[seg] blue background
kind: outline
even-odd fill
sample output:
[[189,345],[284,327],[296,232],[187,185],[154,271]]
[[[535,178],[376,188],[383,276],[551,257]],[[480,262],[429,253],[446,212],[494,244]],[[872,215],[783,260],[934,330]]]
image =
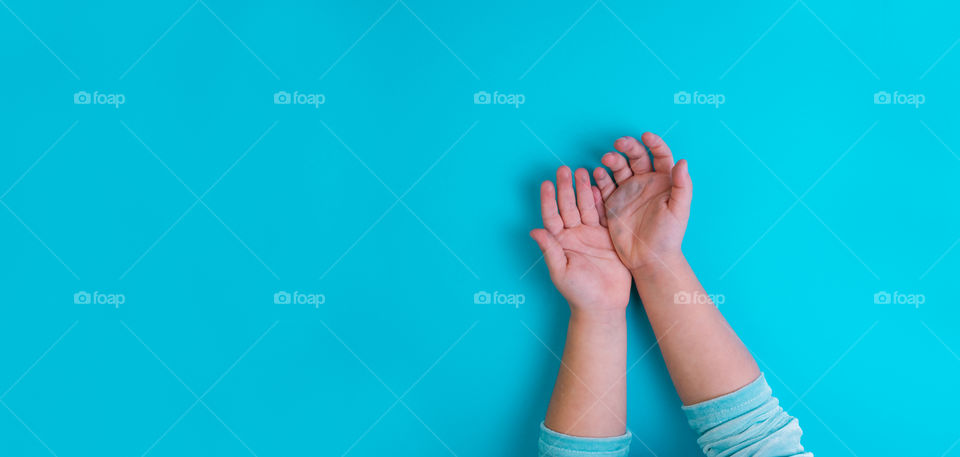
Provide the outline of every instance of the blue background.
[[[801,422],[806,447],[821,455],[958,455],[956,380],[960,371],[956,275],[960,262],[960,203],[955,199],[960,147],[956,5],[951,2],[828,2],[823,0],[686,4],[613,0],[573,2],[262,2],[203,1],[59,3],[4,0],[0,2],[0,257],[0,401],[0,453],[7,455],[457,455],[532,455],[559,362],[568,312],[526,232],[539,224],[537,188],[560,164],[593,168],[619,135],[663,133],[678,157],[689,159],[696,195],[684,250],[708,290],[726,298],[720,309],[754,352],[780,400]],[[633,455],[698,456],[642,309],[632,305],[629,386]],[[524,94],[522,107],[472,103],[477,91]],[[325,94],[321,106],[273,104],[276,91]],[[77,91],[124,94],[122,107],[73,103]],[[73,303],[77,291],[125,294],[123,306]],[[673,104],[678,91],[724,95],[723,106]],[[925,95],[924,105],[873,104],[877,91]],[[522,306],[473,303],[477,291],[525,295]],[[322,306],[273,303],[280,290],[325,296]],[[924,294],[924,305],[875,304],[874,293]]]

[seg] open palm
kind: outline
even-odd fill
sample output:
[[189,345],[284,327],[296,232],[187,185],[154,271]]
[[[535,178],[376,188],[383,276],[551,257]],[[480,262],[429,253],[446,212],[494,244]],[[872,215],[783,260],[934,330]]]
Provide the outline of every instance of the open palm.
[[541,248],[553,282],[575,310],[597,311],[621,309],[628,306],[631,276],[614,249],[606,224],[600,189],[590,186],[589,174],[584,168],[576,171],[576,196],[573,185],[573,177],[569,168],[565,166],[557,170],[557,191],[551,181],[545,181],[541,186],[541,205],[544,228],[531,231],[531,235]]
[[665,258],[680,254],[682,241],[689,215],[689,207],[692,195],[692,188],[686,162],[682,160],[674,166],[672,154],[661,138],[651,133],[645,133],[642,138],[645,145],[649,147],[653,157],[652,163],[645,147],[632,137],[621,138],[615,144],[616,149],[628,155],[629,162],[619,153],[607,153],[601,161],[613,171],[613,180],[603,168],[597,168],[594,173],[606,210],[611,239],[623,263],[632,271],[649,264],[662,263]]

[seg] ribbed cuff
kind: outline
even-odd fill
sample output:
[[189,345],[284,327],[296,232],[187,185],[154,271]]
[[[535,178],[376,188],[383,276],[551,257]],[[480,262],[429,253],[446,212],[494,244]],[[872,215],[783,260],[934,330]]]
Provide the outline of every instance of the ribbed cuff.
[[699,434],[733,418],[737,417],[754,410],[765,404],[772,396],[772,391],[761,374],[758,378],[749,384],[731,393],[716,398],[692,405],[682,407],[691,428]]
[[629,448],[633,435],[628,431],[623,435],[615,437],[594,438],[590,437],[580,437],[563,434],[550,430],[542,422],[540,428],[539,451],[539,457],[585,457],[589,456],[606,457],[626,457],[629,452]]

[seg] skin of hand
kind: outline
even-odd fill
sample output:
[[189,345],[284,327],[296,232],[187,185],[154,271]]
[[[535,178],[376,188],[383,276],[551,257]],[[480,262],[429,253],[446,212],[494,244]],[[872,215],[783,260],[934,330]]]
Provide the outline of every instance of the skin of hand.
[[632,272],[652,263],[663,263],[669,259],[681,256],[681,244],[689,216],[690,205],[692,198],[692,185],[686,161],[682,160],[674,166],[671,151],[661,138],[651,133],[645,133],[642,138],[654,157],[652,163],[646,149],[634,138],[624,137],[617,140],[614,147],[627,155],[629,162],[619,153],[610,152],[602,157],[601,162],[613,171],[613,180],[602,166],[594,170],[594,175],[606,208],[606,214],[611,237],[622,261]]
[[542,251],[552,280],[557,288],[568,301],[574,313],[597,313],[622,311],[628,305],[631,280],[630,272],[624,266],[614,249],[606,224],[600,190],[591,186],[589,173],[584,169],[578,169],[575,174],[576,182],[576,196],[573,185],[573,177],[569,168],[564,166],[558,169],[556,192],[552,182],[546,181],[541,184],[541,207],[544,229],[533,229],[530,234]]
[[544,423],[549,429],[569,435],[589,437],[606,437],[623,435],[626,429],[626,350],[627,332],[625,313],[629,300],[631,275],[616,253],[607,230],[602,199],[598,188],[590,186],[589,173],[584,168],[576,171],[576,193],[573,186],[573,177],[569,168],[564,166],[557,171],[557,190],[549,180],[541,185],[541,205],[544,229],[534,229],[530,234],[541,248],[552,280],[571,307],[571,315],[561,365]]
[[[649,132],[642,135],[642,144],[632,137],[622,137],[613,146],[629,158],[629,162],[619,153],[607,153],[601,161],[613,171],[613,180],[603,168],[595,169],[594,176],[607,210],[607,222],[613,242],[622,261],[631,271],[646,312],[658,341],[673,382],[684,404],[694,404],[732,392],[754,381],[760,373],[754,359],[707,295],[681,251],[682,240],[687,223],[692,195],[692,185],[686,161],[682,160],[674,166],[672,152],[660,137]],[[644,145],[650,149],[652,162]]]

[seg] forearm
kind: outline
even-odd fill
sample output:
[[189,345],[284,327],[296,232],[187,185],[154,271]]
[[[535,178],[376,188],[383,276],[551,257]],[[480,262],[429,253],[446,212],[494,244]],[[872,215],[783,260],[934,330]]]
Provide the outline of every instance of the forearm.
[[571,315],[561,366],[545,419],[545,425],[552,430],[568,435],[588,437],[608,437],[624,435],[626,429],[626,352],[627,336],[625,312],[621,310],[600,314],[575,311]]
[[676,389],[683,403],[689,405],[730,393],[754,381],[760,374],[756,363],[747,349],[709,298],[684,257],[679,255],[672,258],[662,258],[645,268],[633,272],[634,280]]

